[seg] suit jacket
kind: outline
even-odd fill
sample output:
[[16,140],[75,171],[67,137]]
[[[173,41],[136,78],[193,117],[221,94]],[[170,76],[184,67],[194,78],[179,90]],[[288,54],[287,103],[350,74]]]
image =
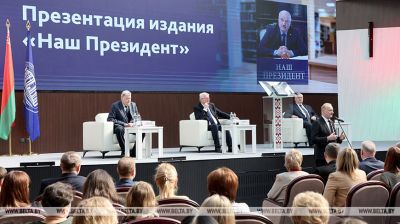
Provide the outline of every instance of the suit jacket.
[[[312,130],[311,132],[312,144],[314,144],[314,155],[316,159],[324,159],[324,154],[325,148],[328,143],[334,142],[341,143],[342,141],[339,137],[335,140],[328,141],[327,138],[331,133],[330,129],[326,123],[323,117],[322,116],[315,120],[317,121],[312,123]],[[335,129],[334,123],[332,121],[333,128]]]
[[83,192],[83,187],[85,180],[86,182],[86,177],[80,176],[74,173],[64,173],[60,176],[62,177],[44,179],[44,180],[41,181],[40,193],[38,194],[42,194],[45,188],[50,185],[54,183],[59,182],[65,183],[70,185],[74,188],[73,189],[78,191]]
[[366,175],[364,171],[356,169],[354,173],[354,177],[352,178],[345,173],[338,171],[330,174],[327,182],[325,187],[323,196],[328,200],[330,207],[345,207],[347,195],[351,187],[357,184],[367,181]]
[[384,167],[384,162],[381,161],[376,159],[377,158],[371,157],[373,158],[367,158],[364,160],[360,162],[359,167],[362,170],[366,172],[366,174],[368,174],[373,171],[376,170],[385,168]]
[[[208,120],[208,124],[212,124],[213,123],[212,118],[209,117],[204,109],[203,105],[200,103],[197,105],[193,107],[195,108],[193,108],[196,120]],[[218,118],[230,119],[230,115],[218,109],[213,103],[209,103],[209,109],[212,114],[216,119],[217,120],[217,124],[220,124]]]
[[[111,111],[108,116],[107,121],[112,121],[114,124],[114,129],[119,126],[120,126],[124,127],[126,123],[130,123],[131,122],[126,115],[124,107],[121,101],[116,101],[118,102],[114,102],[111,107]],[[131,115],[132,119],[134,114],[138,114],[139,112],[136,103],[132,102],[129,105],[129,111]]]
[[309,173],[302,171],[290,171],[292,172],[287,172],[281,173],[276,175],[276,178],[274,183],[267,195],[267,197],[279,203],[283,203],[285,199],[287,187],[290,182],[291,181],[297,177],[306,175]]
[[[279,49],[281,45],[281,35],[280,30],[278,24],[274,25],[268,25],[266,28],[266,33],[262,38],[259,45],[258,54],[259,57],[275,57],[273,54],[275,50]],[[286,39],[286,46],[289,50],[293,50],[294,56],[308,55],[307,43],[305,42],[306,36],[301,36],[298,31],[291,26],[288,31]]]
[[[307,121],[307,117],[303,114],[301,110],[297,104],[290,104],[284,115],[284,117],[289,118],[293,115],[295,115],[300,118],[301,118],[305,121]],[[310,118],[316,115],[314,111],[311,106],[304,104],[302,105],[305,107],[309,114]]]
[[137,182],[130,179],[119,179],[115,184],[115,186],[116,188],[121,187],[130,187],[134,185]]
[[314,173],[322,177],[324,181],[324,183],[325,185],[327,181],[330,174],[336,171],[336,160],[332,160],[334,161],[330,161],[327,165],[318,167],[316,167]]

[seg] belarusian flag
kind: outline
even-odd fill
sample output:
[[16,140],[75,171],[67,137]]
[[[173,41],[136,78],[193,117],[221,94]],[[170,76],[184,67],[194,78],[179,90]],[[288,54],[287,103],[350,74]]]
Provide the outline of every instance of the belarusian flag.
[[14,85],[14,75],[12,55],[9,28],[10,24],[7,19],[7,29],[6,48],[5,57],[4,72],[3,83],[1,104],[0,121],[0,138],[7,140],[9,135],[11,131],[11,128],[15,120],[16,112],[15,100]]

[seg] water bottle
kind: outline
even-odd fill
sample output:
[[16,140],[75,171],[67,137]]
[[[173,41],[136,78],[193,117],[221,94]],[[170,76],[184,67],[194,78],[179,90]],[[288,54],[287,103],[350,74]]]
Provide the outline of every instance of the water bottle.
[[135,112],[132,119],[132,122],[136,127],[137,123],[137,115]]
[[230,123],[233,124],[234,120],[234,113],[232,112],[230,112]]
[[236,113],[233,113],[233,119],[235,124],[239,124],[239,120],[236,115]]
[[136,122],[137,120],[137,126],[142,126],[142,121],[141,116],[138,112],[137,117],[137,118]]

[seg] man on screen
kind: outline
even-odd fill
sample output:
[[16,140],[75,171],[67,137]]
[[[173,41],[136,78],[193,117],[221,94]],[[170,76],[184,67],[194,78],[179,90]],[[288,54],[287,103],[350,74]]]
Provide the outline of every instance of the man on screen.
[[302,103],[304,99],[302,93],[295,93],[295,97],[294,98],[295,102],[294,104],[290,104],[284,115],[285,118],[302,118],[303,120],[303,126],[306,130],[306,132],[308,140],[310,146],[312,145],[311,138],[311,134],[312,122],[316,121],[316,115],[314,111],[311,106]]
[[345,138],[344,133],[340,134],[336,133],[336,129],[335,128],[334,123],[331,119],[334,113],[332,105],[329,103],[324,103],[321,108],[321,115],[312,125],[312,130],[311,135],[314,146],[314,154],[316,166],[323,166],[327,164],[324,158],[324,151],[327,145],[332,142],[341,143],[344,138]]
[[[121,94],[121,100],[117,101],[112,104],[111,111],[108,116],[107,121],[110,121],[114,123],[114,134],[115,132],[120,147],[122,151],[121,153],[122,157],[125,156],[125,150],[124,127],[133,127],[134,125],[132,122],[134,115],[139,113],[136,103],[131,101],[131,92],[125,89]],[[130,157],[136,157],[136,149],[135,151],[136,143],[130,151]]]
[[291,15],[287,10],[283,10],[279,12],[278,19],[278,24],[272,25],[267,25],[265,34],[262,38],[259,45],[258,54],[259,57],[278,57],[284,59],[288,59],[297,56],[302,56],[308,54],[307,50],[307,45],[303,36],[301,36],[297,29],[291,28]]
[[[208,120],[208,130],[211,131],[215,147],[215,151],[219,153],[221,152],[221,146],[218,135],[218,131],[221,131],[221,125],[218,118],[222,118],[229,119],[230,115],[220,110],[212,103],[210,103],[210,98],[208,93],[204,92],[199,94],[199,104],[193,107],[196,120]],[[226,131],[226,141],[228,148],[228,152],[232,152],[232,141],[231,136],[229,131]]]

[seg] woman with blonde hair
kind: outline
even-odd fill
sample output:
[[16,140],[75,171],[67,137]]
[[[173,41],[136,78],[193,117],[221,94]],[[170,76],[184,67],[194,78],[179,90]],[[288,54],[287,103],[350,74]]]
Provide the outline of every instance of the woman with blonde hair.
[[292,220],[294,224],[303,224],[307,223],[307,224],[311,223],[316,224],[327,224],[329,220],[330,211],[329,210],[329,205],[327,201],[321,194],[314,192],[310,191],[306,191],[298,194],[294,198],[292,207],[293,209],[293,213]]
[[218,215],[214,215],[213,218],[220,224],[234,224],[235,222],[235,216],[234,211],[232,207],[231,202],[227,197],[217,194],[215,194],[205,199],[201,206],[199,213],[200,213],[199,216],[204,215],[209,215],[206,208],[208,208],[219,209],[219,211],[215,214],[220,214]]
[[285,199],[287,187],[290,182],[297,177],[307,175],[308,173],[303,171],[301,166],[303,159],[302,153],[296,149],[291,149],[290,151],[286,152],[285,157],[285,162],[284,166],[286,167],[287,171],[276,175],[276,178],[274,183],[267,195],[268,198],[273,200],[279,203],[283,203]]
[[29,194],[29,186],[31,181],[29,176],[26,172],[22,171],[11,171],[5,175],[2,186],[2,189],[0,193],[0,207],[30,207]]
[[336,163],[337,171],[330,174],[323,194],[329,203],[330,207],[344,207],[346,202],[346,198],[350,188],[357,184],[367,181],[366,174],[363,170],[358,169],[359,165],[359,161],[356,152],[350,148],[346,148],[339,151]]
[[117,213],[111,202],[107,198],[95,196],[81,201],[78,205],[77,211],[83,213],[76,214],[75,212],[73,219],[72,224],[118,224]]
[[156,168],[155,181],[157,186],[159,190],[159,194],[156,198],[157,200],[169,198],[179,198],[190,199],[186,196],[178,196],[176,195],[178,187],[177,188],[178,179],[178,175],[176,170],[174,166],[169,163],[162,163]]
[[134,215],[129,217],[127,221],[135,220],[148,217],[155,217],[159,215],[156,212],[156,208],[157,204],[154,191],[153,190],[152,186],[148,183],[143,181],[139,181],[134,184],[129,191],[126,199],[127,203],[127,207],[142,208],[144,209],[142,210],[135,211],[138,213],[142,213],[140,214]]

